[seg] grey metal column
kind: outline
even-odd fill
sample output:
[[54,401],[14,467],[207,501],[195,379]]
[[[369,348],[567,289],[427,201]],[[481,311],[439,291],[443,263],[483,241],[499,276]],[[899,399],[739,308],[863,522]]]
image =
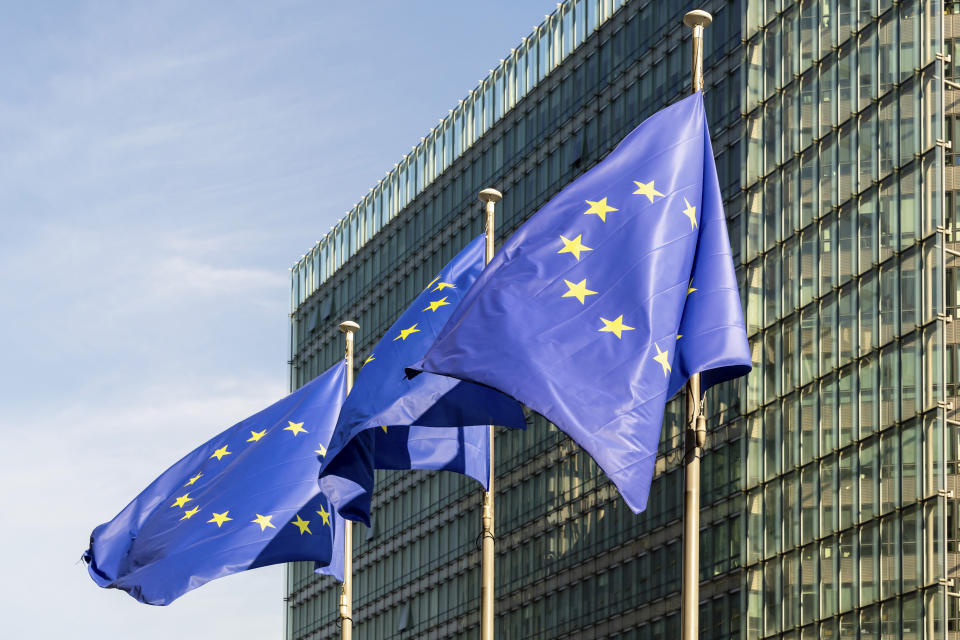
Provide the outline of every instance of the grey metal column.
[[[344,519],[344,579],[341,592],[340,607],[341,640],[352,640],[352,521]],[[354,370],[354,333],[359,329],[359,325],[352,321],[345,321],[340,323],[339,327],[345,334],[346,384],[346,394],[350,394],[353,384]]]
[[[482,514],[482,541],[481,570],[482,574],[481,597],[481,640],[495,640],[495,554],[494,521],[495,476],[494,453],[494,425],[489,425],[489,462],[490,466],[488,488],[484,495]],[[478,193],[480,200],[485,203],[485,265],[490,263],[494,254],[495,203],[502,199],[502,194],[495,189],[487,188]]]
[[[697,640],[699,632],[699,539],[701,478],[700,463],[706,434],[705,419],[702,412],[700,374],[690,376],[686,389],[686,416],[684,472],[683,556],[682,567],[682,640]],[[712,22],[712,15],[705,11],[695,9],[684,16],[683,23],[692,28],[692,89],[694,93],[703,89],[703,29]]]

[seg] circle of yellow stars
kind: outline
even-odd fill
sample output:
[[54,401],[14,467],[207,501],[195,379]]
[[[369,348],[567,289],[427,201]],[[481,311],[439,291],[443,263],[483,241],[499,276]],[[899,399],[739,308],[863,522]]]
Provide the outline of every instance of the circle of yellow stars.
[[[271,521],[275,514],[254,513],[255,518],[248,522],[260,527],[261,532],[278,527]],[[454,283],[442,281],[442,275],[438,275],[426,288],[425,292],[436,293],[458,288]],[[230,516],[230,509],[219,512],[211,511],[211,517],[207,523],[216,525],[218,529],[235,519]],[[299,512],[289,523],[298,529],[300,535],[314,535],[310,528],[311,520],[304,519]],[[429,300],[422,312],[435,312],[442,307],[451,305],[448,294],[433,300]],[[288,425],[281,430],[291,432],[293,438],[302,433],[309,433],[308,429],[304,428],[304,422],[296,422],[287,420]],[[400,331],[393,340],[406,341],[412,334],[421,332],[418,322]],[[175,498],[170,507],[184,509],[185,504],[195,501],[188,492]],[[234,453],[228,449],[230,445],[226,444],[214,450],[209,459],[215,458],[220,461]],[[588,251],[592,249],[581,245],[579,236],[571,242],[569,251],[579,258],[582,251]],[[258,443],[269,434],[267,428],[257,431],[251,430],[247,443]],[[320,518],[321,526],[331,526],[331,513],[323,505],[316,513]],[[180,520],[188,520],[201,511],[199,506],[194,506],[188,510],[184,510]],[[192,486],[205,475],[202,471],[189,478],[184,487]],[[314,452],[323,458],[327,453],[327,449],[321,442]],[[581,297],[596,294],[585,289],[585,280],[582,284],[584,288],[576,290]],[[605,206],[605,199],[598,215],[603,216],[612,209]],[[368,364],[376,359],[372,352],[363,364]],[[380,427],[387,433],[387,426]]]
[[[595,250],[586,245],[582,233],[571,239],[563,235],[558,236],[563,246],[556,253],[570,255],[579,263],[584,253]],[[586,305],[586,298],[600,293],[589,288],[586,277],[578,282],[562,279],[568,289],[560,297],[576,299],[581,305]],[[582,214],[596,216],[605,224],[608,215],[621,211],[608,202],[608,197],[603,197],[598,200],[584,200],[588,207]],[[623,313],[612,319],[601,317],[602,326],[598,331],[612,334],[621,341],[624,333],[636,329],[625,323]],[[656,189],[654,179],[648,182],[634,181],[636,188],[632,195],[645,197],[650,204],[657,198],[663,198],[664,194]],[[654,343],[657,354],[652,357],[661,367],[666,378],[671,371],[669,349],[661,350],[660,346]],[[696,207],[684,196],[684,208],[681,213],[688,218],[692,230],[697,228]],[[687,292],[687,296],[698,290],[690,283]],[[675,339],[680,339],[682,335],[677,335]]]
[[[194,501],[189,492],[175,498],[169,507],[182,509],[183,513],[179,520],[189,520],[202,510],[196,505],[189,509],[185,509],[186,504]],[[276,530],[277,526],[272,523],[273,514],[265,514],[255,513],[255,518],[249,522],[258,526],[261,532],[265,532],[268,528]],[[235,521],[230,515],[230,509],[222,512],[210,511],[211,517],[206,523],[215,524],[218,529],[228,522]],[[304,422],[296,422],[287,420],[288,424],[282,431],[290,431],[294,438],[301,433],[310,433],[304,426]],[[297,526],[301,535],[306,534],[312,535],[309,525],[310,521],[302,518],[298,512],[295,519],[288,524]],[[226,444],[215,449],[208,459],[216,458],[220,462],[225,457],[234,454],[228,449],[230,445]],[[249,443],[257,443],[268,434],[268,429],[263,429],[258,431],[250,430],[250,437],[245,440]],[[321,517],[322,526],[330,526],[330,513],[322,505],[320,511],[315,512]],[[188,487],[194,485],[204,476],[204,472],[200,471],[187,480],[183,486]],[[315,452],[322,457],[326,455],[327,449],[322,443]],[[372,353],[366,362],[375,360]],[[438,307],[448,303],[444,298]],[[447,287],[454,286],[442,282]]]

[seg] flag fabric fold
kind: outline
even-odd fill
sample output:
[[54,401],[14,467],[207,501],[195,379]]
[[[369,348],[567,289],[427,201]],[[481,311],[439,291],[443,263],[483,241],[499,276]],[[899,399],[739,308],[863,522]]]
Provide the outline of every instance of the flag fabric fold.
[[410,369],[456,377],[503,391],[546,417],[576,441],[597,461],[635,512],[644,510],[653,472],[665,404],[694,373],[702,372],[702,389],[748,373],[751,363],[702,96],[699,92],[651,116],[623,140],[602,162],[565,188],[511,236],[456,309],[423,358]]
[[493,389],[443,376],[425,374],[409,380],[404,367],[420,358],[484,268],[484,239],[482,235],[474,240],[447,264],[384,335],[365,360],[341,412],[321,473],[321,487],[342,516],[368,524],[375,469],[430,469],[455,471],[473,477],[486,488],[489,476],[489,424],[525,429],[522,407],[516,401]]
[[89,548],[84,554],[90,575],[99,586],[121,589],[146,604],[166,605],[183,594],[215,578],[266,565],[303,560],[315,561],[322,571],[343,580],[343,523],[317,485],[321,454],[328,444],[345,394],[345,362],[340,362],[294,393],[219,434],[171,466],[109,522],[97,527],[92,533]]

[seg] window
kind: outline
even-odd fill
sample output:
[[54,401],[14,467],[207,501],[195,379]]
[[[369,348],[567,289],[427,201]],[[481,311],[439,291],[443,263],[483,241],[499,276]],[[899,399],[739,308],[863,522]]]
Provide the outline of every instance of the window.
[[[956,82],[960,77],[960,38],[948,38],[944,40],[944,50],[949,56],[950,62],[944,62],[944,74],[947,80]],[[960,1],[956,0],[947,0],[945,3],[945,13],[960,14]],[[947,85],[947,89],[954,88]]]
[[948,165],[956,165],[960,164],[960,115],[951,115],[949,114],[944,116],[944,138],[950,143],[950,147],[945,150],[945,160]]

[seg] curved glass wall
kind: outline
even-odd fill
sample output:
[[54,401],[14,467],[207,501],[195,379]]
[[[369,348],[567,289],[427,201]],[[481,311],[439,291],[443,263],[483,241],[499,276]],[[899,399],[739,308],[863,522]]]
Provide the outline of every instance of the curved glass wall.
[[[952,639],[960,637],[959,599],[960,531],[960,201],[960,3],[925,0],[709,0],[699,5],[715,15],[705,40],[705,98],[754,362],[749,378],[710,390],[701,518],[701,638],[786,638]],[[361,359],[409,301],[455,253],[482,230],[478,190],[491,186],[505,193],[497,209],[499,239],[505,238],[557,191],[601,159],[638,122],[689,91],[689,30],[679,25],[686,7],[658,0],[590,1],[564,3],[293,269],[291,383],[299,388],[343,355],[336,322],[348,317],[359,321],[358,350]],[[561,635],[648,640],[679,637],[682,399],[668,404],[648,511],[634,517],[590,459],[541,417],[532,417],[528,431],[498,437],[497,607],[500,638],[547,638]],[[452,474],[386,471],[379,474],[372,530],[355,532],[355,632],[358,638],[478,637],[480,491],[475,483]],[[287,638],[336,638],[336,583],[313,575],[308,565],[291,565],[287,585]]]
[[291,312],[295,309],[352,255],[431,183],[552,71],[577,47],[609,18],[625,0],[565,0],[530,34],[472,91],[390,171],[312,248],[292,267]]

